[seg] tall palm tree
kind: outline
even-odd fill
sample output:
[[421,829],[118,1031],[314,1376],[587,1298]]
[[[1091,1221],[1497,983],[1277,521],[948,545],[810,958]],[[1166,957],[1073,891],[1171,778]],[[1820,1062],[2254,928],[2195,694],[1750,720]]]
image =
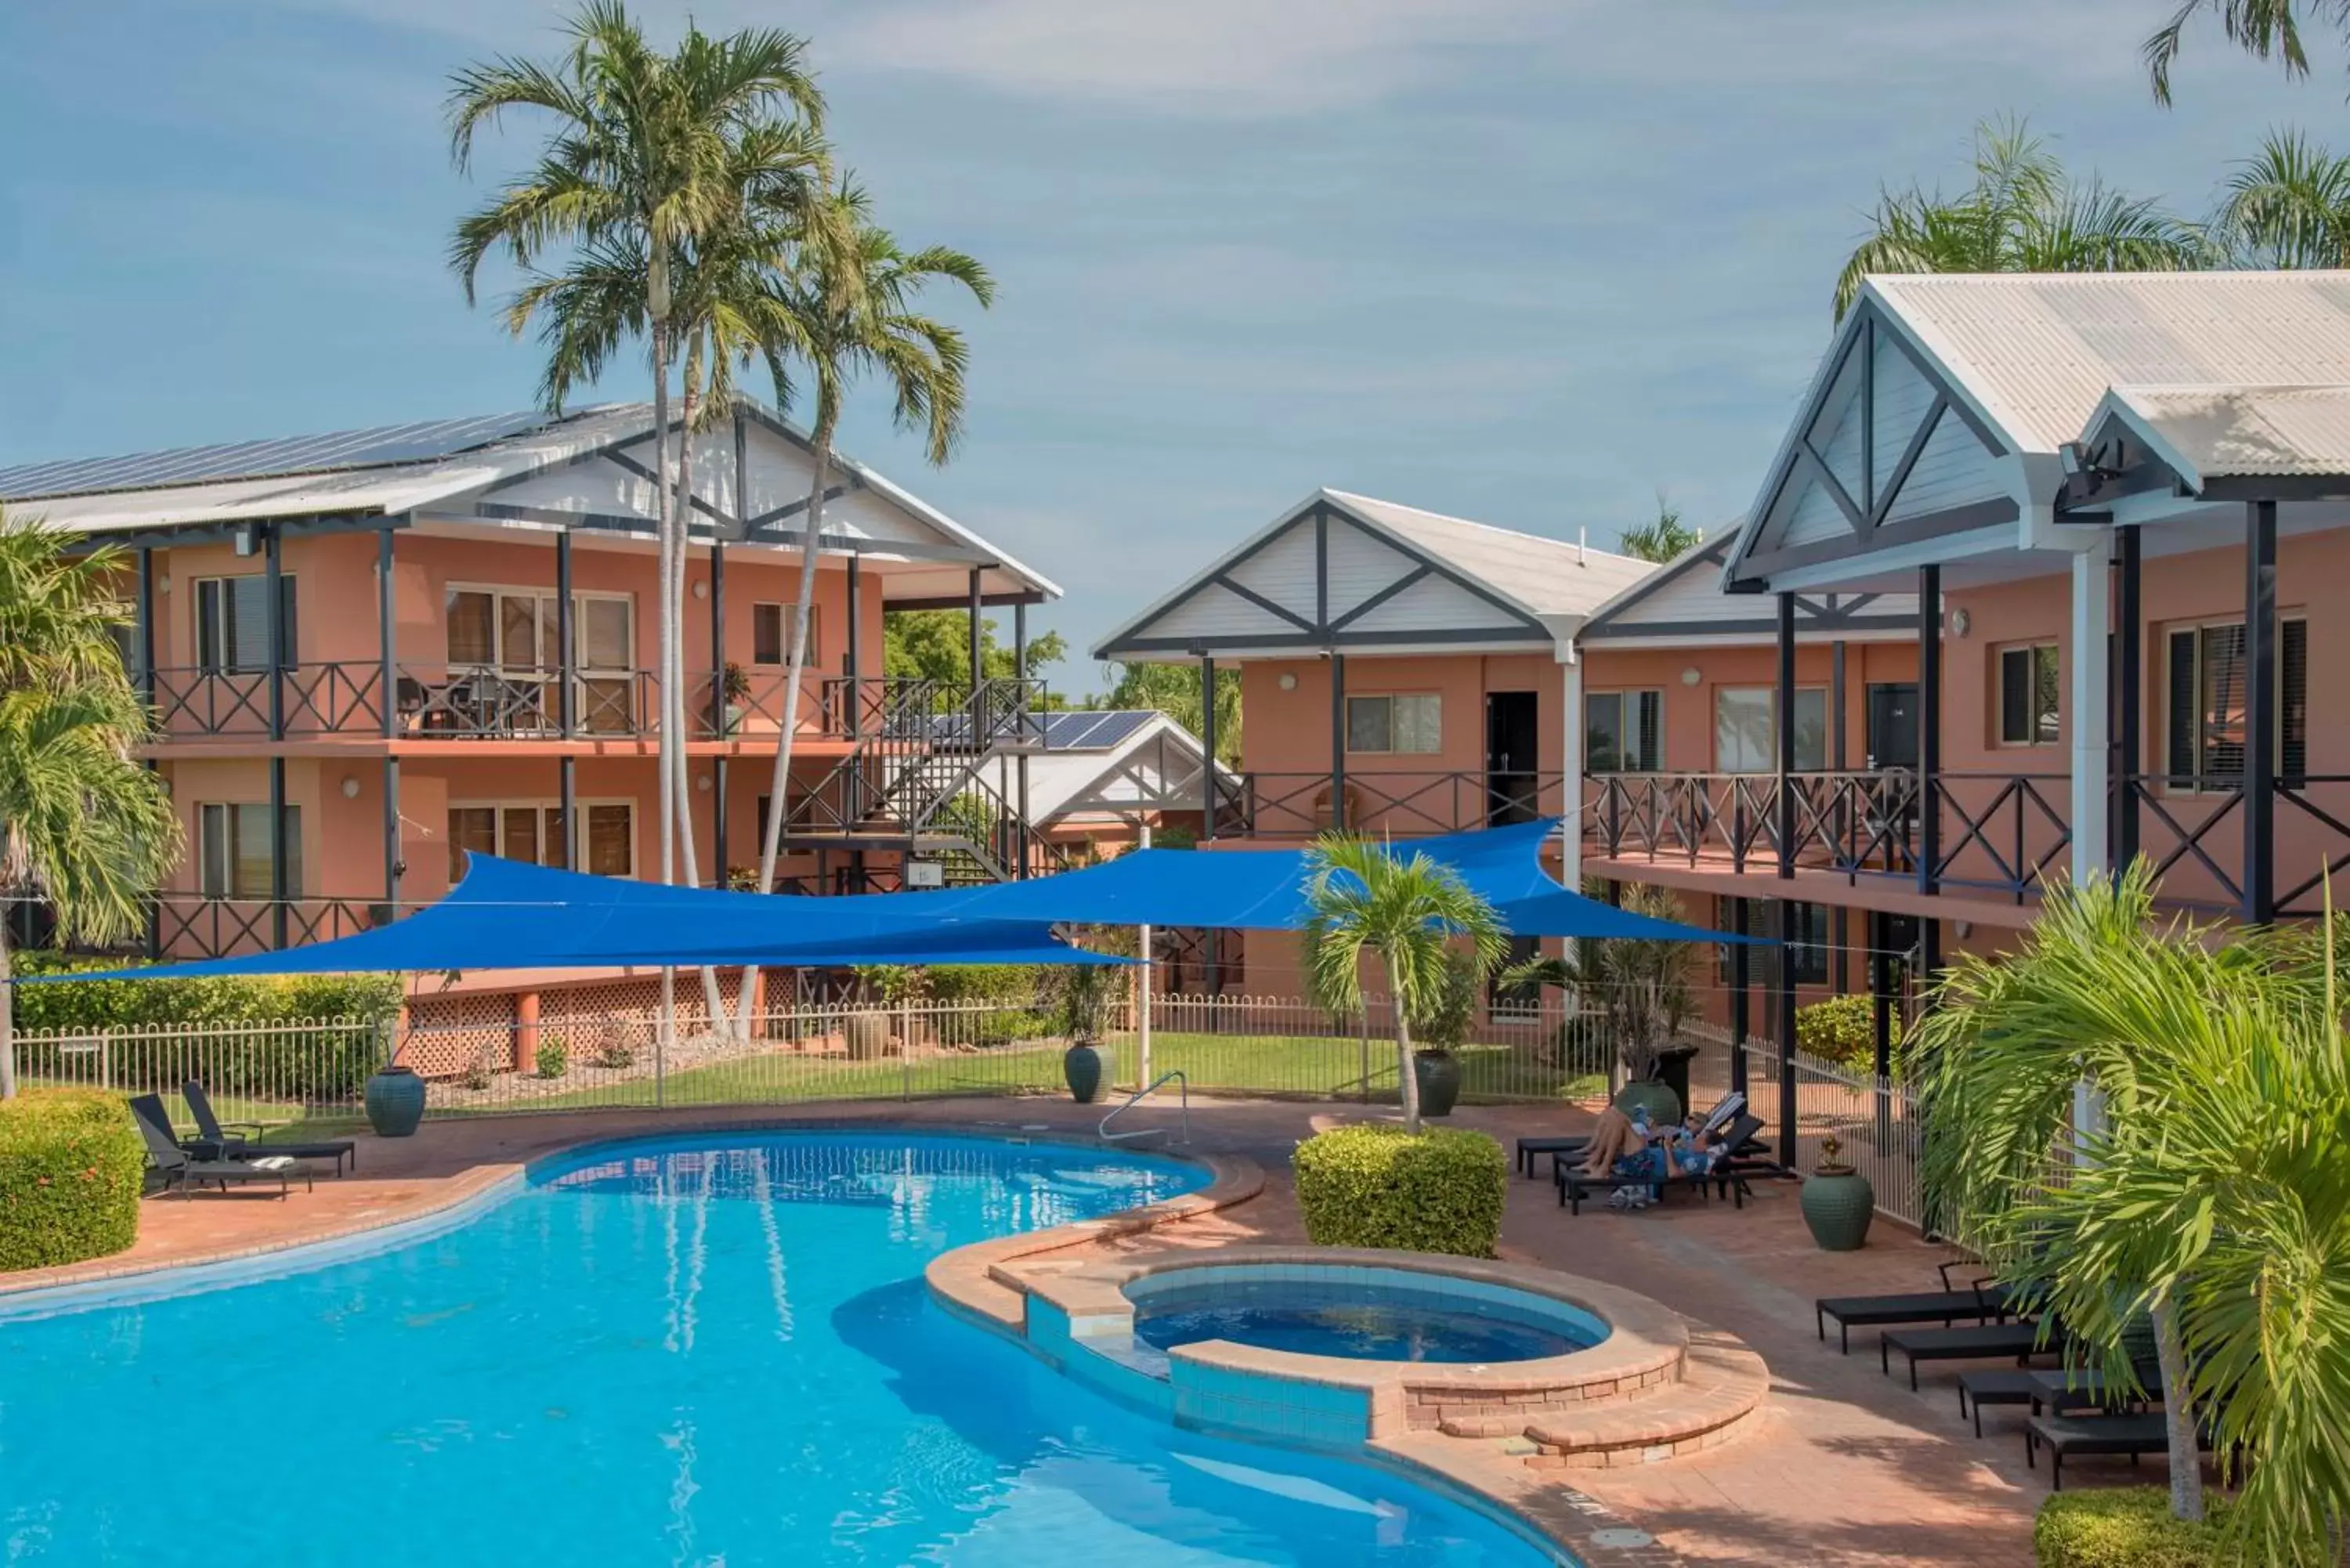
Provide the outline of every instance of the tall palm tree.
[[[813,475],[802,518],[804,536],[794,622],[786,658],[785,701],[770,784],[771,808],[762,842],[757,888],[772,888],[780,846],[820,545],[824,504],[834,461],[832,446],[848,392],[865,376],[879,376],[892,393],[897,425],[921,432],[927,461],[941,466],[950,459],[962,433],[966,397],[967,344],[960,329],[918,310],[917,300],[931,283],[960,284],[983,308],[993,301],[993,281],[981,263],[961,252],[941,246],[909,252],[870,219],[868,197],[845,177],[834,192],[824,232],[837,242],[804,247],[786,286],[798,335],[792,349],[812,383],[814,419],[810,440]],[[750,987],[744,985],[739,1005],[747,1018]]]
[[2272,131],[2256,157],[2241,163],[2227,182],[2225,201],[2214,225],[2215,234],[2242,263],[2262,268],[2334,268],[2350,265],[2350,156],[2335,156],[2296,131]]
[[[536,109],[555,122],[536,162],[458,224],[450,256],[472,302],[481,264],[495,250],[529,275],[547,250],[567,247],[583,265],[629,267],[641,308],[628,318],[646,337],[653,375],[657,529],[660,548],[659,797],[661,879],[674,881],[681,825],[689,872],[693,855],[683,747],[682,590],[687,527],[669,477],[671,366],[680,337],[675,283],[695,246],[748,221],[766,192],[751,171],[780,122],[819,128],[823,103],[805,63],[806,41],[776,29],[750,29],[715,39],[691,24],[671,55],[651,47],[620,0],[588,0],[568,26],[572,47],[552,66],[504,56],[455,76],[447,105],[452,159],[461,171],[469,168],[476,135],[514,109]],[[525,291],[507,322],[518,334],[537,307],[560,306],[569,296]],[[543,391],[556,409],[577,369],[552,356]],[[551,349],[572,343],[559,319],[550,323]],[[704,974],[705,998],[717,1019],[715,977]],[[680,431],[681,454],[690,450],[691,431]]]
[[[113,634],[130,619],[120,590],[123,556],[110,548],[67,556],[62,535],[0,513],[0,882],[8,893],[39,895],[55,912],[58,940],[117,941],[142,929],[145,900],[177,860],[178,822],[161,779],[133,759],[133,749],[150,732],[146,709],[125,674]],[[0,919],[0,1100],[16,1093],[6,921]]]
[[1669,563],[1704,540],[1703,532],[1686,524],[1679,509],[1659,494],[1657,517],[1650,523],[1625,529],[1619,541],[1623,554],[1655,563]]
[[2171,100],[2170,71],[2183,45],[2185,28],[2199,16],[2207,12],[2216,15],[2229,41],[2261,59],[2280,58],[2289,78],[2304,78],[2310,70],[2302,34],[2303,15],[2327,20],[2350,38],[2350,0],[2184,0],[2169,21],[2141,45],[2157,99],[2167,106]]
[[1450,867],[1417,851],[1406,856],[1360,837],[1331,833],[1318,839],[1307,856],[1306,894],[1312,910],[1305,936],[1311,989],[1318,1004],[1333,1012],[1354,1012],[1365,1007],[1362,974],[1366,954],[1377,960],[1388,986],[1399,1054],[1399,1085],[1407,1130],[1416,1135],[1422,1127],[1409,1020],[1434,1014],[1451,981],[1448,970],[1455,944],[1465,941],[1474,980],[1481,980],[1507,954],[1507,937],[1492,907]]
[[1835,288],[1835,316],[1840,321],[1854,303],[1867,275],[1880,273],[2049,273],[2175,271],[2210,265],[2217,256],[2198,226],[2164,212],[2155,199],[2136,199],[2108,189],[2095,176],[2076,182],[2022,119],[1979,123],[1974,134],[1973,183],[1953,198],[1920,186],[1881,192],[1869,234],[1846,262]]
[[[2253,932],[2223,942],[2216,932],[2156,922],[2150,870],[2143,861],[2125,874],[2054,891],[2019,950],[1993,961],[1964,955],[1947,974],[1918,1035],[1929,1116],[1923,1173],[1958,1238],[1981,1247],[2005,1280],[2041,1288],[2067,1328],[2128,1386],[2133,1323],[2150,1322],[2169,1426],[2173,1512],[2201,1517],[2199,1420],[2232,1471],[2235,1452],[2257,1454],[2227,1519],[2249,1563],[2335,1563],[2350,1504],[2350,1056],[2332,944],[2324,936]],[[2093,1081],[2106,1107],[2098,1126],[2075,1122],[2075,1085]]]

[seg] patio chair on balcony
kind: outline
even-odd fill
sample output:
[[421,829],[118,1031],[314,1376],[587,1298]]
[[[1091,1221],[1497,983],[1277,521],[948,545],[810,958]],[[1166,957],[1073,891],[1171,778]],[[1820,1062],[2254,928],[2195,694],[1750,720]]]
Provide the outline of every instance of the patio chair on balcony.
[[177,1188],[185,1198],[206,1183],[217,1183],[224,1194],[233,1186],[278,1184],[280,1199],[289,1194],[291,1179],[303,1179],[308,1189],[314,1183],[315,1168],[289,1157],[285,1163],[196,1158],[178,1143],[160,1096],[151,1094],[132,1097],[128,1104],[146,1146],[161,1190]]
[[267,1129],[260,1123],[220,1121],[202,1083],[192,1078],[183,1085],[182,1095],[198,1127],[199,1138],[182,1141],[182,1147],[200,1158],[243,1160],[283,1156],[299,1159],[334,1159],[337,1177],[342,1174],[347,1161],[355,1169],[357,1143],[349,1138],[271,1145],[265,1142]]

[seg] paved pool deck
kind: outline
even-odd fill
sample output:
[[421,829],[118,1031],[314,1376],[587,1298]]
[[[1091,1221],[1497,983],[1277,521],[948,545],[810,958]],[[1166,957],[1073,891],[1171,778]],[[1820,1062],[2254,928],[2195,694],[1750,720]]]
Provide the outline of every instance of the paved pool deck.
[[[1934,1289],[1944,1251],[1882,1221],[1862,1252],[1821,1253],[1802,1224],[1793,1182],[1762,1182],[1744,1211],[1678,1195],[1665,1206],[1628,1215],[1589,1205],[1576,1217],[1556,1207],[1549,1182],[1513,1179],[1503,1229],[1503,1254],[1642,1292],[1700,1323],[1732,1330],[1768,1361],[1773,1386],[1759,1428],[1729,1446],[1667,1462],[1561,1478],[1654,1535],[1690,1563],[1791,1567],[1929,1563],[2004,1568],[2031,1563],[2030,1522],[2045,1486],[2024,1464],[2020,1424],[2012,1407],[1989,1410],[1981,1441],[1958,1416],[1955,1367],[1928,1366],[1918,1393],[1879,1373],[1873,1331],[1858,1331],[1849,1357],[1814,1337],[1813,1299],[1823,1295]],[[1102,1111],[1055,1098],[977,1098],[805,1108],[729,1107],[504,1116],[429,1122],[412,1139],[386,1140],[360,1132],[358,1171],[286,1199],[250,1195],[149,1199],[138,1243],[127,1252],[72,1268],[0,1277],[0,1293],[269,1251],[424,1217],[507,1180],[533,1159],[580,1142],[646,1132],[765,1126],[882,1124],[1091,1137]],[[1139,1235],[1109,1236],[1088,1244],[1107,1255],[1231,1242],[1284,1243],[1304,1241],[1286,1170],[1290,1148],[1316,1127],[1392,1114],[1314,1102],[1214,1101],[1192,1106],[1193,1148],[1250,1157],[1264,1168],[1263,1190],[1253,1199]],[[1586,1110],[1463,1106],[1451,1120],[1510,1141],[1525,1134],[1576,1131],[1591,1118]],[[2098,1485],[2104,1471],[2085,1462],[2076,1484]],[[2113,1480],[2132,1474],[2123,1461],[2111,1461]]]

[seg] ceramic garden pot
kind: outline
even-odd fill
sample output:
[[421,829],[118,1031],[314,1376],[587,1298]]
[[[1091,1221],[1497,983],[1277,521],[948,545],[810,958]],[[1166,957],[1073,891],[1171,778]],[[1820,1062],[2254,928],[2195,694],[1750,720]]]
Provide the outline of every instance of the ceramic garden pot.
[[1868,1179],[1851,1167],[1823,1163],[1801,1184],[1800,1209],[1818,1247],[1834,1252],[1858,1250],[1864,1245],[1874,1215],[1874,1192]]
[[1461,1070],[1457,1058],[1449,1050],[1432,1049],[1414,1052],[1414,1066],[1422,1116],[1436,1117],[1449,1116],[1458,1102],[1461,1083]]
[[1627,1082],[1614,1097],[1615,1106],[1631,1117],[1639,1107],[1647,1108],[1648,1124],[1653,1127],[1668,1127],[1679,1122],[1682,1115],[1680,1099],[1670,1085],[1659,1079]]
[[1065,1079],[1075,1101],[1083,1105],[1094,1102],[1101,1087],[1102,1062],[1098,1051],[1090,1044],[1078,1044],[1068,1046],[1064,1054],[1063,1065]]
[[377,1135],[387,1137],[404,1137],[415,1134],[427,1104],[425,1081],[407,1066],[395,1064],[381,1069],[368,1079],[364,1091],[364,1105],[368,1120]]

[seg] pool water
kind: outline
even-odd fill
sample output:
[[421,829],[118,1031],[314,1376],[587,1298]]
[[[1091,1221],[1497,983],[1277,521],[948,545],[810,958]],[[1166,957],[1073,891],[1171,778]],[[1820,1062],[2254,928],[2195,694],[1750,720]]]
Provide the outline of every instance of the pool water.
[[277,1276],[172,1295],[37,1316],[0,1306],[0,1563],[80,1567],[233,1558],[278,1568],[638,1563],[719,1568],[840,1563],[1021,1568],[1378,1563],[1519,1568],[1552,1559],[1486,1516],[1364,1464],[1205,1438],[1105,1399],[931,1303],[919,1275],[929,1258],[962,1243],[1148,1203],[1201,1183],[1193,1167],[1098,1150],[928,1137],[767,1133],[608,1145],[535,1174],[515,1194],[440,1235]]
[[1510,1311],[1482,1301],[1473,1309],[1450,1307],[1429,1292],[1385,1290],[1379,1287],[1271,1281],[1221,1285],[1199,1292],[1174,1287],[1146,1296],[1137,1308],[1135,1337],[1160,1349],[1216,1339],[1273,1350],[1349,1358],[1436,1363],[1485,1363],[1523,1360],[1563,1355],[1589,1346],[1596,1339],[1562,1321]]

